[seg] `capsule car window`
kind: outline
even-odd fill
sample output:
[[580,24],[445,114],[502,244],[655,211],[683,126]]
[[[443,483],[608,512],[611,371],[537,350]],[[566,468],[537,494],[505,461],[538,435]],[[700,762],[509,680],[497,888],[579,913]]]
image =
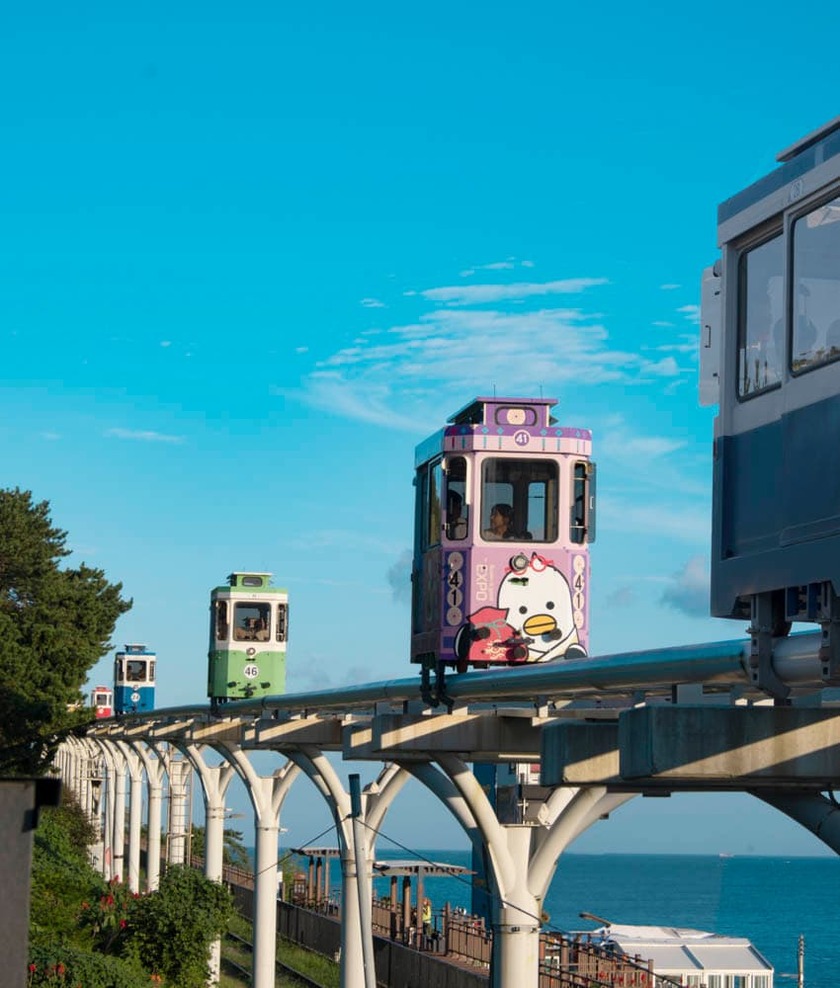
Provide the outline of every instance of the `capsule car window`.
[[793,233],[792,352],[792,369],[795,374],[840,358],[840,272],[837,265],[840,247],[840,197],[836,197],[798,218],[794,224]]
[[777,236],[742,254],[739,261],[738,364],[738,393],[741,398],[751,397],[780,383],[784,364],[785,330],[783,299],[784,254],[782,235]]

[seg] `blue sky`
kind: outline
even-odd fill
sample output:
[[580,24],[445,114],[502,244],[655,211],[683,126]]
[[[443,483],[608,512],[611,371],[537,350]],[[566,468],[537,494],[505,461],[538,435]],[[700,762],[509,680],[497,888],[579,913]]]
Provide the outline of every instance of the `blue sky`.
[[[744,628],[707,615],[712,413],[697,403],[697,324],[701,270],[716,258],[716,204],[772,168],[776,152],[836,114],[837,61],[794,39],[826,35],[839,15],[827,5],[800,8],[744,1],[721,13],[660,3],[632,7],[610,1],[599,5],[509,4],[248,4],[42,5],[5,12],[0,46],[2,164],[0,430],[4,481],[52,503],[54,521],[69,532],[75,560],[102,567],[136,602],[115,630],[114,645],[141,640],[159,651],[159,704],[203,702],[209,590],[234,569],[270,570],[292,595],[289,689],[407,676],[413,447],[477,393],[558,396],[561,424],[591,428],[599,474],[598,540],[593,550],[592,650],[595,654],[740,636]],[[712,820],[738,806],[745,847],[819,852],[822,846],[741,797],[681,797],[648,810],[626,807],[627,826],[610,825],[605,850],[651,839],[679,850],[664,805],[689,806],[678,832],[704,850]],[[111,679],[111,655],[92,671],[91,684]]]

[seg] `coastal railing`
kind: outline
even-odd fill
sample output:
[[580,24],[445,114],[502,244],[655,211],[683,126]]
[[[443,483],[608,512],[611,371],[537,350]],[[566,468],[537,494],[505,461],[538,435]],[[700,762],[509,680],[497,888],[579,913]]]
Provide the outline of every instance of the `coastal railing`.
[[[413,909],[406,918],[402,908],[395,908],[390,898],[375,898],[372,902],[372,925],[374,934],[420,952],[436,955],[437,959],[473,969],[478,974],[488,975],[492,955],[493,935],[483,919],[452,908],[449,904],[433,913],[431,922],[418,925]],[[615,954],[584,937],[572,938],[555,933],[540,933],[540,988],[655,988],[658,982],[650,961]],[[326,895],[310,896],[304,883],[292,883],[289,905],[333,920],[340,919],[340,904],[336,896]],[[224,883],[243,889],[254,890],[253,872],[225,865],[223,872]],[[191,867],[203,869],[203,859],[194,855],[190,859]],[[670,979],[664,979],[664,984],[671,984]]]

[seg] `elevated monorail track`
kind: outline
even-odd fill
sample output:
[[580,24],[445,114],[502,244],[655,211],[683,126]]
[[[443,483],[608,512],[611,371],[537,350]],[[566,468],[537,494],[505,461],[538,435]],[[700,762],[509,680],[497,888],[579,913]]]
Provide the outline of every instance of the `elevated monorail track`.
[[[737,692],[741,697],[759,699],[765,695],[753,686],[750,675],[751,640],[742,639],[639,651],[485,671],[475,671],[447,678],[446,701],[453,705],[512,703],[543,705],[586,698],[594,703],[624,698],[632,702],[671,694],[678,687],[697,683],[706,692]],[[419,679],[415,677],[229,702],[215,709],[221,717],[249,716],[281,718],[302,713],[373,710],[382,705],[423,705]],[[822,679],[821,637],[818,632],[807,632],[775,640],[773,662],[776,675],[790,686],[793,695],[819,692],[826,684]],[[124,716],[122,723],[211,715],[209,705],[190,705],[158,709],[145,717]]]

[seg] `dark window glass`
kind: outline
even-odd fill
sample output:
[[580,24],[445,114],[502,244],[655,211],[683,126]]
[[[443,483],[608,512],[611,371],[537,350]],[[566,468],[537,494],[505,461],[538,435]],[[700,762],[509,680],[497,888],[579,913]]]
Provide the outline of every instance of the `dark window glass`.
[[266,602],[249,602],[235,602],[234,635],[234,641],[268,641],[270,636],[270,604]]
[[791,367],[795,374],[837,359],[840,355],[840,221],[840,196],[796,219],[793,229],[793,286],[791,302],[792,340]]
[[276,639],[279,642],[284,642],[287,640],[288,628],[288,617],[287,606],[284,604],[279,604],[277,610]]
[[783,296],[784,276],[784,257],[782,236],[778,235],[772,239],[743,253],[739,260],[738,299],[738,395],[743,399],[780,384],[784,365],[785,332]]
[[521,458],[494,458],[483,461],[481,483],[481,537],[489,541],[508,539],[542,542],[555,542],[558,537],[558,462],[545,459],[534,460]]
[[228,608],[227,601],[218,599],[215,603],[215,636],[218,641],[227,640],[229,635],[228,614]]
[[465,457],[452,457],[447,461],[446,470],[446,532],[448,540],[461,541],[466,539],[469,531],[469,506],[467,502],[466,485],[467,470]]

